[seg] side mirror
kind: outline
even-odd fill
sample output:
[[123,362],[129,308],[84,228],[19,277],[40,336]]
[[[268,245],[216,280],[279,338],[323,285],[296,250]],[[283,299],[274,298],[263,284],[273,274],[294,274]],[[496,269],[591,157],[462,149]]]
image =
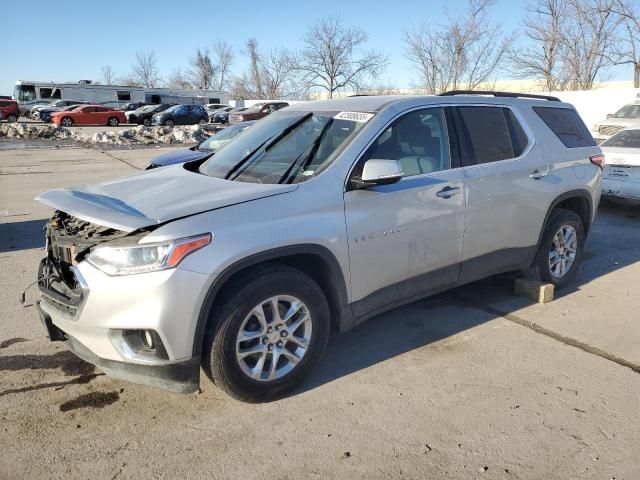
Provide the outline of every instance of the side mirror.
[[364,164],[361,182],[359,182],[359,188],[366,188],[371,186],[392,184],[398,182],[404,175],[402,168],[398,161],[394,160],[380,159],[370,159]]

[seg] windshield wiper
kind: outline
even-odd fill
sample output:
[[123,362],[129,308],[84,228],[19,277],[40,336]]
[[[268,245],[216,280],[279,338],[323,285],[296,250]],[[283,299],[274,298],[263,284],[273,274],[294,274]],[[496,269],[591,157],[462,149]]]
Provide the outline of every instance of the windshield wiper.
[[229,180],[232,175],[236,172],[250,159],[273,137],[269,137],[257,147],[244,157],[235,165],[230,170],[224,178],[225,180]]
[[265,151],[268,151],[276,145],[281,139],[308,119],[314,114],[310,112],[299,119],[284,129],[265,147]]
[[293,161],[289,167],[281,177],[277,183],[282,183],[286,180],[292,180],[294,177],[289,178],[294,168],[297,164],[300,158],[306,158],[300,168],[303,172],[307,168],[315,156],[320,144],[327,132],[333,121],[332,117],[325,125],[318,136],[311,145],[310,144],[311,149],[309,153],[306,157],[303,157],[304,152],[310,148],[308,147]]
[[285,136],[313,115],[313,113],[309,112],[299,119],[284,129],[277,135],[274,137],[269,137],[256,148],[247,155],[229,171],[225,177],[225,180],[229,180],[234,173],[236,172],[249,160],[266,144],[265,151],[266,152]]

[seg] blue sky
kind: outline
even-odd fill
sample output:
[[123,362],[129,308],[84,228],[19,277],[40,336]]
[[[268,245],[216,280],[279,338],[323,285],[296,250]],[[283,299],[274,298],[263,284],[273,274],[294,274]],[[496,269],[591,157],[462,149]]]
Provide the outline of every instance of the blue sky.
[[[223,0],[207,2],[105,0],[101,1],[39,0],[20,1],[12,0],[2,6],[3,28],[0,53],[4,60],[0,75],[0,94],[11,94],[16,79],[63,81],[86,79],[100,80],[102,66],[110,65],[118,76],[129,72],[136,50],[155,51],[162,74],[167,75],[176,68],[186,69],[196,47],[210,46],[216,39],[225,39],[235,48],[236,54],[233,71],[242,71],[246,64],[241,52],[248,37],[255,36],[263,49],[282,46],[297,48],[307,26],[323,15],[340,15],[346,24],[363,28],[369,35],[369,47],[387,52],[391,61],[388,68],[378,81],[402,87],[410,86],[413,74],[404,56],[403,31],[417,27],[424,23],[435,24],[444,22],[446,7],[453,13],[465,6],[467,0],[399,0],[388,2],[354,0],[292,1]],[[523,17],[526,0],[498,0],[492,15],[509,32],[517,29]],[[616,70],[613,79],[630,78],[630,72],[625,68]]]

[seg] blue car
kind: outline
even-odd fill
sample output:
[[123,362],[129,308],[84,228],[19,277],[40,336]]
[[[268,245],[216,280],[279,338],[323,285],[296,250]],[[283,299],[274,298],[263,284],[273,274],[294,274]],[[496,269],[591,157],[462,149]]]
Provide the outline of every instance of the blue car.
[[200,144],[190,148],[171,152],[154,157],[146,168],[148,170],[160,167],[204,159],[212,155],[228,143],[243,131],[250,127],[256,121],[245,121],[223,129],[214,134]]

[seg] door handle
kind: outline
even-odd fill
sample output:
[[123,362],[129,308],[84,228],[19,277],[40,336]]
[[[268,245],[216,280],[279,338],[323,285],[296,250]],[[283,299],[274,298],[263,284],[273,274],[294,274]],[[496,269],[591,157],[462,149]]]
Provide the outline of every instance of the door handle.
[[461,188],[457,187],[446,186],[441,190],[436,193],[436,196],[442,198],[446,199],[451,198],[451,197],[460,193],[460,189]]
[[547,167],[547,169],[543,171],[541,171],[537,169],[533,171],[529,174],[529,177],[535,180],[538,180],[544,177],[548,174],[549,171]]

